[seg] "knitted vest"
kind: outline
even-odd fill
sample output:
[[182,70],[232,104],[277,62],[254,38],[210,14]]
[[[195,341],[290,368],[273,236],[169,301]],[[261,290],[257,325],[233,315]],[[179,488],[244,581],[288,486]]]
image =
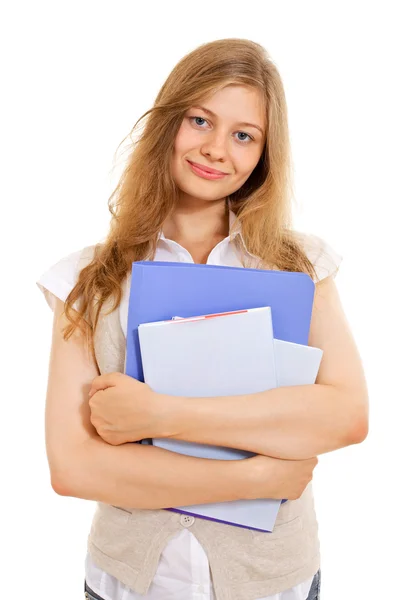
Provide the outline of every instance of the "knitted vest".
[[[195,536],[203,547],[209,560],[216,600],[253,600],[289,589],[313,576],[320,568],[320,549],[312,486],[310,481],[300,498],[282,504],[272,533],[265,533],[198,518],[183,521],[180,514],[161,509],[138,509],[126,507],[119,507],[98,502],[88,538],[88,550],[97,565],[139,594],[147,593],[157,568],[160,555],[167,542],[185,527]],[[120,324],[118,308],[105,317],[112,304],[110,300],[103,305],[94,340],[96,357],[101,374],[113,372],[125,372],[125,352],[126,340]],[[90,254],[82,252],[81,267],[91,260]]]

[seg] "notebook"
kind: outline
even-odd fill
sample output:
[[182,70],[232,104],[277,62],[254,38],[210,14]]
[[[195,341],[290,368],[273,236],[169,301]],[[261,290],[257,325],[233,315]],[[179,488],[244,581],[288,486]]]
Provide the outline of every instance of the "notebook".
[[[274,339],[270,306],[262,308],[208,315],[185,319],[176,316],[171,320],[139,325],[139,336],[145,380],[155,391],[165,394],[193,397],[203,397],[254,393],[282,385],[299,385],[303,383],[314,383],[322,355],[319,349]],[[169,510],[191,514],[235,525],[263,531],[272,531],[281,501],[273,499],[256,500],[180,507]],[[168,450],[196,457],[229,460],[247,458],[255,454],[247,451],[165,438],[154,438],[153,444]]]
[[[275,388],[277,384],[272,319],[270,306],[177,320],[167,320],[139,325],[138,331],[145,382],[155,391],[161,394],[192,397],[204,397],[249,394]],[[268,532],[272,531],[281,503],[280,499],[257,499],[176,507],[168,510],[190,514],[234,525]],[[255,455],[251,452],[205,444],[200,444],[167,438],[153,438],[153,444],[164,449],[199,458],[227,460],[243,459]]]

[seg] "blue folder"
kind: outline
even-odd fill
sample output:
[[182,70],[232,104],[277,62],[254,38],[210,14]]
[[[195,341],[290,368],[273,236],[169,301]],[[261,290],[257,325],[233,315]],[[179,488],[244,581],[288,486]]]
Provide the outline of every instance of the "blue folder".
[[139,324],[163,320],[168,320],[177,315],[184,318],[206,314],[270,306],[272,311],[273,319],[274,338],[305,345],[308,345],[308,341],[315,287],[314,282],[308,274],[304,273],[189,263],[158,261],[137,261],[132,264],[132,269],[127,326],[125,374],[144,382],[138,333]]
[[[177,315],[183,318],[207,314],[270,306],[272,311],[274,338],[307,346],[315,291],[315,284],[309,275],[304,273],[234,267],[219,265],[210,265],[162,261],[138,261],[132,263],[132,267],[127,326],[125,373],[144,383],[138,331],[139,324],[171,319]],[[140,440],[140,443],[149,444],[152,440]],[[178,509],[170,508],[171,511],[182,512]]]

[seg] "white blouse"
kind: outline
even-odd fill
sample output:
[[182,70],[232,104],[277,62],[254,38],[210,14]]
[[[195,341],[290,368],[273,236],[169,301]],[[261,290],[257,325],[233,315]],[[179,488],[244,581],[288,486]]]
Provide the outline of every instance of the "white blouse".
[[[161,554],[157,570],[147,594],[143,595],[136,593],[114,577],[98,567],[87,552],[85,566],[85,576],[87,584],[93,591],[105,600],[172,600],[215,600],[210,569],[207,557],[200,543],[190,531],[190,522],[181,522],[184,527],[176,536],[169,540]],[[75,284],[77,275],[77,267],[81,250],[70,254],[56,263],[43,274],[36,283],[44,294],[50,307],[54,309],[54,295],[64,301]],[[336,273],[342,258],[325,242],[319,237],[298,232],[308,257],[315,266],[320,279]],[[241,256],[238,250],[238,246],[231,242],[229,236],[216,245],[208,256],[207,264],[242,267]],[[154,261],[194,262],[189,252],[175,241],[168,239],[161,233],[158,240],[157,250]],[[305,581],[284,591],[258,600],[307,600],[313,579],[313,576]],[[121,327],[126,337],[130,282],[130,274],[125,280],[123,287],[123,296],[119,307]],[[231,229],[236,217],[234,213],[229,211],[229,224]],[[256,261],[260,260],[248,252],[242,239],[245,253]],[[240,228],[236,235],[241,235]]]

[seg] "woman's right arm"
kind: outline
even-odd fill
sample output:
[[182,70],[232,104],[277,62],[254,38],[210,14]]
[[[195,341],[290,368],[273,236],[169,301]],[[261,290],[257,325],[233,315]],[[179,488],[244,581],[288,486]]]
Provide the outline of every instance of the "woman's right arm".
[[100,373],[87,349],[82,335],[76,331],[66,342],[62,336],[62,330],[67,321],[63,314],[64,304],[58,297],[55,305],[46,402],[46,447],[53,489],[59,494],[97,501],[121,507],[153,509],[263,497],[267,498],[298,497],[297,492],[285,488],[286,483],[297,479],[301,492],[310,479],[315,465],[311,461],[287,461],[259,456],[249,459],[226,461],[195,458],[171,452],[158,447],[130,443],[118,446],[109,445],[100,437],[91,422],[88,395],[92,380]]
[[71,475],[71,482],[75,472],[75,484],[70,488],[66,487],[67,495],[103,502],[121,507],[153,509],[236,500],[244,497],[243,490],[246,474],[237,461],[228,461],[201,459],[178,454],[154,446],[131,443],[113,447],[99,438],[88,441],[77,455],[74,469]]
[[82,334],[77,329],[67,342],[62,338],[62,329],[68,322],[63,314],[64,304],[58,297],[55,304],[46,401],[46,449],[50,470],[52,487],[59,494],[103,502],[123,507],[140,508],[163,508],[192,504],[233,500],[242,497],[245,471],[239,461],[216,461],[185,456],[152,446],[131,443],[118,446],[109,445],[100,437],[91,422],[88,395],[92,380],[100,373],[87,348]]

